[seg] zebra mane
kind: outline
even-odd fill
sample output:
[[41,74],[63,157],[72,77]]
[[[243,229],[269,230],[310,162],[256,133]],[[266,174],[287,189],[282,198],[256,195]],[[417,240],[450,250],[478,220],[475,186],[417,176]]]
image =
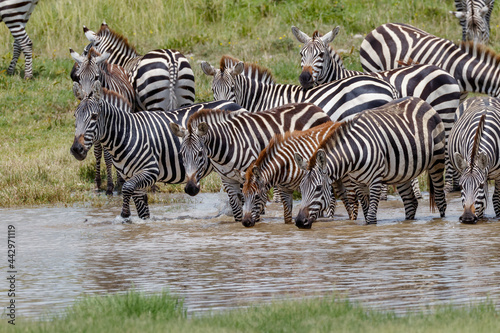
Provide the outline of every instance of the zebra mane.
[[484,58],[484,62],[497,66],[500,64],[500,54],[495,52],[494,50],[483,44],[474,43],[473,41],[463,41],[459,43],[459,47],[462,51],[475,58]]
[[[270,70],[267,68],[257,64],[244,62],[244,70],[242,74],[247,77],[262,83],[270,83],[274,84],[275,80]],[[223,55],[220,61],[220,69],[222,73],[227,69],[232,69],[236,64],[240,62],[240,60],[231,56],[227,55]]]
[[479,146],[484,126],[486,116],[485,112],[481,117],[478,124],[478,128],[477,128],[473,143],[472,149],[470,157],[471,158],[470,163],[471,169],[474,167],[476,158],[478,154]]
[[94,47],[91,47],[85,55],[89,61],[90,61],[92,57],[97,57],[101,56],[101,53],[97,51]]
[[106,23],[102,23],[100,29],[97,34],[98,37],[105,37],[107,38],[116,40],[116,42],[123,45],[122,49],[123,48],[125,48],[130,52],[134,52],[132,53],[138,54],[138,53],[135,48],[135,47],[130,44],[129,43],[127,38],[120,34],[112,30]]
[[201,109],[192,114],[189,118],[186,127],[190,133],[193,129],[193,125],[196,125],[198,122],[203,121],[213,123],[220,123],[228,120],[237,115],[241,114],[244,111],[233,111],[217,109]]
[[131,113],[133,112],[132,107],[132,106],[129,100],[122,95],[114,91],[103,88],[103,100],[125,112]]
[[340,122],[335,122],[329,129],[327,134],[320,143],[318,147],[310,158],[308,166],[308,170],[311,170],[315,166],[316,162],[317,153],[319,149],[325,149],[329,144],[334,143],[338,140],[344,131],[350,127],[354,119],[351,119],[346,121]]

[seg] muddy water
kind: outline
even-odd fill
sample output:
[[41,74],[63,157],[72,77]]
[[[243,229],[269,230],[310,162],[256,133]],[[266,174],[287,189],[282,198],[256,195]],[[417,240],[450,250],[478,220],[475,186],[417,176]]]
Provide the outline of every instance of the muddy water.
[[[59,311],[82,295],[112,293],[126,290],[132,287],[149,292],[158,292],[167,288],[184,297],[189,314],[212,309],[224,309],[283,298],[295,298],[340,293],[371,307],[404,311],[442,303],[464,304],[489,298],[500,305],[500,220],[492,218],[473,225],[459,224],[460,201],[457,195],[450,196],[447,217],[439,220],[437,213],[430,213],[427,200],[422,200],[415,221],[404,221],[402,203],[396,197],[380,204],[378,226],[368,226],[348,220],[345,210],[339,206],[335,219],[324,219],[314,224],[312,230],[299,230],[293,225],[283,225],[280,204],[270,204],[262,223],[248,230],[225,215],[218,216],[225,194],[201,194],[193,199],[183,195],[170,195],[171,205],[152,205],[153,218],[145,223],[138,221],[127,225],[112,223],[120,210],[120,201],[117,197],[104,207],[9,209],[0,210],[1,252],[0,272],[7,276],[6,239],[8,224],[16,227],[16,293],[17,315],[37,317],[48,312]],[[7,305],[7,282],[2,276],[0,284],[2,308]],[[490,206],[486,216],[495,216]]]

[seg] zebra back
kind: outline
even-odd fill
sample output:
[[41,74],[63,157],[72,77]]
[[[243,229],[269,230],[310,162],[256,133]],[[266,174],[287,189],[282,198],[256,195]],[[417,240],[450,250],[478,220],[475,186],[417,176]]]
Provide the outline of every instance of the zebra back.
[[400,67],[402,63],[432,64],[440,67],[455,77],[462,91],[483,93],[496,97],[500,95],[500,56],[490,49],[483,45],[471,42],[461,42],[458,46],[448,40],[440,38],[407,24],[396,24],[389,23],[380,26],[368,34],[363,41],[360,48],[361,63],[364,71],[373,72],[392,69]]
[[462,30],[462,41],[472,41],[483,44],[488,44],[490,31],[490,19],[495,0],[454,0],[456,11],[450,11],[450,13],[454,15],[459,19]]

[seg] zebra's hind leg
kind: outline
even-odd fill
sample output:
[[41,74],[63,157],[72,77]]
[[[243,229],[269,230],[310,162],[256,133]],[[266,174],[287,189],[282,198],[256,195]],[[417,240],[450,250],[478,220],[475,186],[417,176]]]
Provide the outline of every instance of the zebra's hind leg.
[[33,77],[32,70],[32,42],[26,32],[23,25],[16,28],[11,28],[11,32],[14,38],[13,51],[13,57],[7,71],[9,75],[13,74],[18,60],[22,51],[24,53],[25,61],[25,71],[24,78],[29,79]]
[[413,184],[413,179],[402,184],[397,185],[397,189],[403,201],[405,210],[405,220],[414,220],[418,206],[418,201],[415,195]]
[[432,205],[434,201],[438,208],[441,217],[444,217],[447,206],[444,189],[444,181],[443,177],[444,169],[444,164],[437,162],[428,170],[429,177],[429,181],[430,203]]
[[104,154],[104,158],[106,166],[107,176],[107,184],[106,195],[113,195],[114,185],[113,181],[112,168],[112,158],[108,151],[107,150],[103,148]]
[[496,217],[500,217],[500,179],[496,179],[498,180],[495,180],[495,186],[492,199],[493,203],[493,205]]
[[96,160],[95,171],[95,177],[94,181],[95,185],[95,190],[97,193],[100,189],[102,181],[101,176],[101,161],[103,150],[101,143],[99,141],[95,141],[97,142],[94,142],[94,155]]
[[293,223],[292,219],[293,199],[293,191],[289,192],[288,191],[280,190],[280,194],[281,200],[283,204],[284,214],[284,222],[287,224],[291,224]]

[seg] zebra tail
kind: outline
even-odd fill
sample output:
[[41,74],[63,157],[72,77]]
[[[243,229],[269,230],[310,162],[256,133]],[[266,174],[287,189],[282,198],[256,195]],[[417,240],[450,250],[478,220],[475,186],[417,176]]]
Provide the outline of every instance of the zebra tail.
[[436,209],[435,194],[434,184],[433,183],[430,174],[428,173],[429,192],[429,201],[430,209],[432,213],[435,213]]

